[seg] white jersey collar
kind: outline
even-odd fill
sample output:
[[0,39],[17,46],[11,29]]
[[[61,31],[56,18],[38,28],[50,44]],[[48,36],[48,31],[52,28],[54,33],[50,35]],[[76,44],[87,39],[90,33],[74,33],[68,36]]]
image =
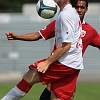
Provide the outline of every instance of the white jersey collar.
[[87,23],[83,20],[82,24],[83,24]]

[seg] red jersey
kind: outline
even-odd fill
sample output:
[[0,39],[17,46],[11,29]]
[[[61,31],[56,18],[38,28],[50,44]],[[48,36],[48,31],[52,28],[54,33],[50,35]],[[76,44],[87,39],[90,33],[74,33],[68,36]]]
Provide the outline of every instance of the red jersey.
[[49,24],[43,29],[39,31],[41,35],[45,40],[55,37],[55,23],[56,21],[55,20],[53,21]]
[[[100,34],[98,34],[98,32],[90,25],[86,22],[85,21],[82,25],[82,31],[83,29],[82,34],[83,49],[82,52],[84,56],[84,53],[86,49],[88,46],[89,45],[96,47],[100,49]],[[53,21],[49,24],[46,26],[46,28],[39,31],[42,37],[46,40],[54,37],[55,35],[55,20]]]
[[85,23],[82,24],[82,31],[83,29],[82,35],[83,49],[83,55],[88,45],[90,45],[96,47],[100,49],[100,34],[98,34],[98,33],[92,26],[85,22]]

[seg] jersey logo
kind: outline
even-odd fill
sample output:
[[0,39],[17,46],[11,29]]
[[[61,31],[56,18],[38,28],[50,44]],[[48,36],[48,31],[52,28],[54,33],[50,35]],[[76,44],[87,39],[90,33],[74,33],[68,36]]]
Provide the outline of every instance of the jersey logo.
[[83,29],[82,32],[81,37],[85,37],[86,33],[85,29],[84,31]]

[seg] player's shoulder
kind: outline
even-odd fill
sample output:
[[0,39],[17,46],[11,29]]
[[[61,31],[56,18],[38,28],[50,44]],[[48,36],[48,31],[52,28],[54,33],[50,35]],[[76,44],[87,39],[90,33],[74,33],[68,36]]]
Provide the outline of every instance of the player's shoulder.
[[91,31],[93,34],[97,34],[98,33],[95,28],[91,25],[89,23],[85,22],[86,23],[82,24],[82,29],[85,30]]
[[92,30],[95,30],[95,28],[91,25],[89,23],[85,22],[86,23],[82,24],[83,26]]
[[92,26],[88,23],[86,22],[85,21],[82,25],[90,27]]
[[74,11],[72,7],[70,5],[66,5],[60,12],[60,15],[64,17],[66,17],[62,15],[68,15],[72,14],[73,10]]
[[72,20],[76,19],[77,17],[79,20],[79,16],[74,9],[73,11],[67,10],[69,11],[62,11],[60,15],[60,17],[62,20],[66,20],[66,19],[71,21]]
[[55,27],[55,24],[56,20],[54,20],[50,22],[45,28],[45,29],[48,28]]

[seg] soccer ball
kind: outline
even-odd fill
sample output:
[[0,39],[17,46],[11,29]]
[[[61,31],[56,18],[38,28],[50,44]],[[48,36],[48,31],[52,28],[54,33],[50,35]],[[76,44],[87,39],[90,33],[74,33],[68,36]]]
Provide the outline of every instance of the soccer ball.
[[55,0],[39,0],[36,5],[36,10],[39,16],[45,19],[49,19],[55,16],[55,15],[57,11],[57,4],[53,1]]

